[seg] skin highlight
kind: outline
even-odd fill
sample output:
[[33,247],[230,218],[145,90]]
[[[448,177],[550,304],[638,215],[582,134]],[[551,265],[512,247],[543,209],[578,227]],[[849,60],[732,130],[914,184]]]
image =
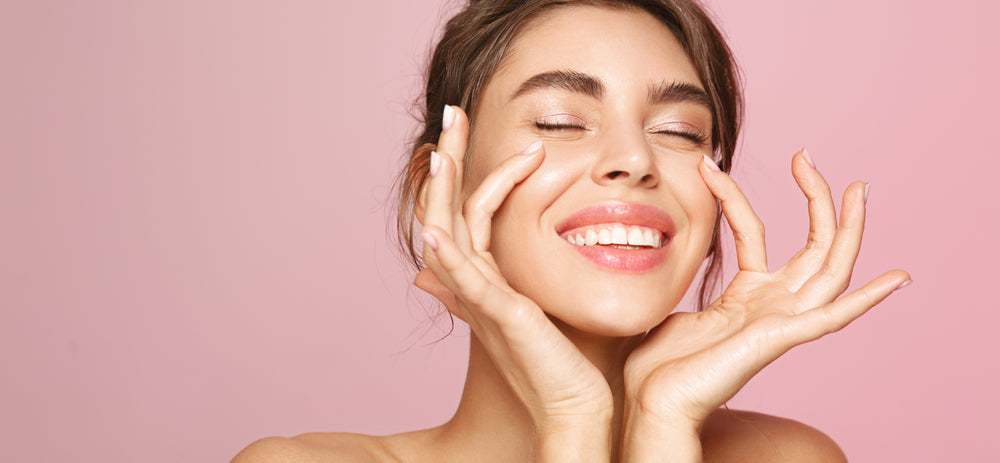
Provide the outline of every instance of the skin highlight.
[[[423,225],[425,268],[414,281],[472,328],[469,370],[461,402],[452,420],[436,428],[383,437],[338,433],[318,433],[261,440],[241,452],[233,461],[483,461],[508,462],[633,461],[847,461],[834,442],[817,430],[791,420],[718,408],[759,370],[792,347],[840,329],[910,279],[904,271],[890,271],[842,298],[861,242],[867,185],[857,181],[846,190],[839,218],[825,182],[803,152],[792,158],[792,174],[809,200],[811,228],[806,247],[779,270],[768,272],[762,227],[737,186],[713,162],[713,145],[694,136],[713,133],[711,110],[698,100],[701,80],[673,33],[654,17],[640,10],[577,6],[551,9],[518,35],[507,58],[483,90],[472,120],[459,108],[451,108],[433,156],[434,172],[425,183],[414,212]],[[649,271],[620,271],[603,267],[585,258],[557,232],[558,224],[583,208],[607,201],[642,204],[662,210],[672,221],[667,259]],[[718,200],[734,230],[740,271],[721,296],[701,313],[672,313],[712,245]]]
[[[691,101],[650,104],[651,89],[678,82],[700,89],[699,77],[671,32],[649,15],[618,13],[603,8],[579,7],[564,15],[558,10],[539,19],[537,26],[527,28],[512,45],[510,55],[484,91],[470,139],[465,197],[510,153],[516,153],[535,140],[543,140],[546,160],[513,191],[493,216],[493,235],[509,238],[492,243],[492,254],[510,286],[539,304],[549,314],[587,333],[616,337],[639,335],[660,323],[679,302],[706,255],[715,219],[715,202],[696,169],[703,155],[713,152],[710,144],[693,142],[682,136],[657,133],[665,124],[684,125],[711,134],[711,110]],[[552,249],[569,248],[552,232],[559,220],[586,206],[605,200],[636,202],[663,209],[677,226],[667,263],[656,271],[640,276],[619,277],[582,263],[575,252],[553,253]],[[549,86],[513,97],[533,76],[570,68],[578,75],[589,76],[603,92],[592,94]],[[608,28],[601,41],[584,48],[577,47],[596,27]],[[582,128],[544,129],[538,122],[566,119]],[[606,22],[605,16],[616,14],[640,18],[633,21]],[[639,44],[647,45],[641,54],[620,52]],[[535,255],[547,255],[543,267]],[[593,28],[576,26],[586,20]],[[601,307],[581,314],[581,308]],[[614,326],[628,319],[629,326]],[[561,40],[545,41],[555,35]]]

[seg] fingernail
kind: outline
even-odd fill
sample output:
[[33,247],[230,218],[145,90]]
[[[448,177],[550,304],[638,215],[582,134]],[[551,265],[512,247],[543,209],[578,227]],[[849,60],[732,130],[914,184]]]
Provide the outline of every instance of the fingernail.
[[442,127],[443,131],[447,131],[452,125],[454,121],[455,115],[454,110],[450,105],[445,105],[443,110]]
[[426,231],[421,231],[421,237],[425,245],[429,246],[433,250],[438,250],[438,243],[430,233]]
[[440,158],[439,154],[435,151],[431,151],[430,158],[430,176],[433,177],[437,174],[440,164]]
[[909,279],[905,281],[898,286],[897,286],[896,290],[902,289],[911,284],[914,281],[911,279]]
[[870,183],[866,182],[865,186],[864,195],[864,200],[865,204],[867,204],[869,195],[870,187]]
[[710,158],[706,155],[703,155],[703,162],[710,168],[715,171],[719,171],[721,170],[715,162]]
[[542,141],[535,141],[523,150],[522,150],[520,154],[528,154],[536,152],[542,145]]
[[802,148],[801,151],[805,160],[806,160],[809,165],[815,169],[816,169],[816,165],[815,162],[809,153],[806,148]]

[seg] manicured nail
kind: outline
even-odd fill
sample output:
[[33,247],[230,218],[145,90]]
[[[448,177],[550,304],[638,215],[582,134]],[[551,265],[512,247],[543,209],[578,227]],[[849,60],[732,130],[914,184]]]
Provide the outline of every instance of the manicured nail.
[[806,148],[802,148],[801,152],[802,152],[804,158],[810,166],[816,169],[816,165],[815,162],[809,153]]
[[719,171],[721,170],[715,162],[710,158],[706,155],[703,155],[703,162],[710,168],[715,171]]
[[421,231],[421,237],[424,243],[428,246],[433,250],[438,250],[438,243],[430,233],[426,231]]
[[520,154],[528,154],[536,152],[542,145],[542,141],[535,141],[523,150]]
[[445,105],[443,110],[442,127],[443,131],[447,131],[452,125],[454,121],[455,115],[454,110],[450,105]]
[[898,286],[897,286],[896,290],[902,289],[911,284],[914,281],[911,279],[909,279],[905,281]]
[[864,200],[865,204],[867,204],[869,195],[870,187],[870,183],[865,182],[867,183],[865,185],[864,196]]
[[440,164],[440,155],[435,151],[431,151],[430,158],[430,176],[433,177],[437,174]]

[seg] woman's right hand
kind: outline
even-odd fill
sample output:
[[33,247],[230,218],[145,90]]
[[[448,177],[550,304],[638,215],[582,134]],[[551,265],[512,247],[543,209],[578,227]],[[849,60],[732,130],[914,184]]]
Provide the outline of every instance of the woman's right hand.
[[[418,207],[418,217],[422,216],[423,259],[427,268],[418,273],[415,284],[441,301],[450,312],[467,323],[513,391],[527,409],[543,447],[547,435],[564,442],[551,449],[561,454],[560,461],[568,461],[566,450],[584,450],[579,446],[610,445],[610,423],[613,412],[612,393],[603,375],[548,318],[538,305],[509,286],[489,251],[492,217],[514,187],[541,166],[545,150],[537,141],[521,153],[509,157],[490,173],[466,199],[462,198],[463,163],[468,141],[469,127],[467,116],[456,106],[445,110],[444,128],[431,162],[431,172]],[[590,448],[587,459],[600,454],[607,460],[608,451]],[[572,443],[571,435],[583,440],[585,433],[587,442]]]

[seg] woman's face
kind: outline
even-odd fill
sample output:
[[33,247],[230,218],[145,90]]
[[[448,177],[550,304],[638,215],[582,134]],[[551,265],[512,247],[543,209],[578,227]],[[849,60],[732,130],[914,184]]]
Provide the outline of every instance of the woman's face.
[[716,203],[697,171],[703,154],[711,154],[712,113],[696,72],[670,30],[646,12],[578,6],[553,9],[521,32],[483,93],[472,124],[464,195],[468,195],[500,162],[537,140],[544,141],[545,159],[540,168],[514,190],[494,216],[491,252],[511,287],[537,302],[547,313],[580,330],[604,336],[627,336],[641,333],[657,325],[673,310],[694,278],[708,250],[715,220]]

